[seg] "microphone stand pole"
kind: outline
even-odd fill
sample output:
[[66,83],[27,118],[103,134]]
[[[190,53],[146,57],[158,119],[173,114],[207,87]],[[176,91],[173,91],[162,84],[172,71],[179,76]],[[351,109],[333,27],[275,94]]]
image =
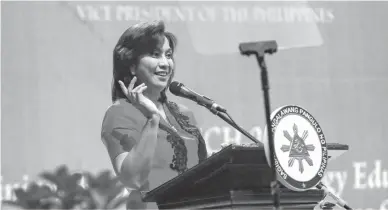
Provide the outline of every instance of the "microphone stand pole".
[[277,210],[279,210],[280,206],[279,183],[277,179],[277,175],[274,158],[274,150],[273,133],[271,127],[271,120],[270,116],[271,112],[270,106],[269,91],[269,86],[267,69],[264,57],[265,54],[272,54],[277,52],[277,45],[276,41],[264,41],[262,42],[255,42],[239,43],[239,49],[241,54],[246,56],[255,55],[259,66],[261,70],[262,89],[264,94],[264,99],[265,113],[267,128],[269,147],[270,164],[272,173],[271,192],[273,196],[274,208]]

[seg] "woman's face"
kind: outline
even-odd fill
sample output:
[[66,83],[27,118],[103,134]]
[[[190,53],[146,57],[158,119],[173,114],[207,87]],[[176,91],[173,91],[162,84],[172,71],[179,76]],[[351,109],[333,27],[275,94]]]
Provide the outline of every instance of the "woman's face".
[[146,89],[152,89],[152,91],[162,91],[166,87],[171,76],[173,71],[174,65],[172,58],[173,58],[173,53],[171,47],[170,49],[170,44],[167,38],[165,36],[165,40],[163,46],[155,50],[149,54],[146,54],[141,57],[135,69],[135,73],[140,82],[145,84],[148,88]]

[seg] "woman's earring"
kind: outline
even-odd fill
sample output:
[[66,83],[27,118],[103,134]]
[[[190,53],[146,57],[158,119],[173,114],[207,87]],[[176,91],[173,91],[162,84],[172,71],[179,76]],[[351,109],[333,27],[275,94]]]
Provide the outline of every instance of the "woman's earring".
[[134,71],[134,66],[131,66],[130,72],[131,76],[135,76],[136,74],[135,69]]

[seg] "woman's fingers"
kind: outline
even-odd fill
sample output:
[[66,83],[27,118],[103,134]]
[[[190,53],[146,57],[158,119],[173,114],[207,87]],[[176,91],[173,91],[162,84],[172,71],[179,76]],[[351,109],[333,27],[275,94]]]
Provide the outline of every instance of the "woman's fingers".
[[143,83],[134,88],[131,92],[139,92],[139,89],[145,86],[145,84]]
[[136,75],[130,82],[128,87],[128,91],[131,92],[137,80],[137,79]]
[[136,101],[136,102],[140,103],[140,99],[141,101],[140,97],[142,97],[142,92],[148,87],[144,85],[140,86],[142,87],[137,88],[137,91],[135,92],[131,92],[133,93],[132,95]]
[[123,92],[128,99],[133,103],[139,104],[142,97],[142,95],[143,91],[147,89],[147,86],[143,83],[135,87],[134,86],[137,80],[137,79],[135,76],[130,82],[130,83],[127,88],[124,83],[120,80],[118,82]]
[[[143,91],[147,89],[147,86],[144,85],[138,89],[137,92],[138,94],[142,94]],[[143,82],[143,84],[144,84],[144,83]]]
[[129,91],[128,90],[125,86],[124,84],[120,79],[118,82],[122,90],[125,95],[128,95]]

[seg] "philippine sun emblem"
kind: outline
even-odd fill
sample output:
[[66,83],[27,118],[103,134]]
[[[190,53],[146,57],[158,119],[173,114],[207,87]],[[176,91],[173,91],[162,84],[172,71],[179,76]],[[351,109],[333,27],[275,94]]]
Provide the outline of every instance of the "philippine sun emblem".
[[[273,132],[274,154],[274,162],[273,167],[276,168],[278,180],[286,187],[295,191],[304,191],[313,187],[320,183],[326,169],[328,157],[325,137],[321,128],[317,121],[308,111],[301,107],[294,105],[287,105],[279,108],[271,114],[271,124],[269,125]],[[264,132],[263,140],[266,156],[268,163],[271,163],[270,153],[270,144],[267,132]]]
[[301,161],[305,160],[311,166],[313,166],[313,162],[311,158],[310,157],[309,151],[313,151],[315,150],[315,146],[311,144],[307,145],[306,144],[305,142],[308,135],[308,131],[306,129],[303,133],[301,137],[299,136],[298,131],[298,126],[294,123],[293,128],[294,135],[292,136],[285,130],[283,131],[284,137],[288,139],[290,141],[290,145],[283,145],[280,149],[284,152],[290,152],[289,157],[288,166],[291,167],[293,166],[295,160],[299,161],[298,162],[299,168],[300,173],[303,173],[304,169],[303,162]]

